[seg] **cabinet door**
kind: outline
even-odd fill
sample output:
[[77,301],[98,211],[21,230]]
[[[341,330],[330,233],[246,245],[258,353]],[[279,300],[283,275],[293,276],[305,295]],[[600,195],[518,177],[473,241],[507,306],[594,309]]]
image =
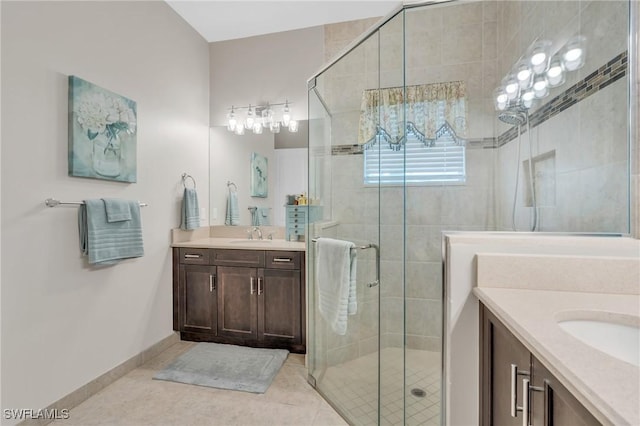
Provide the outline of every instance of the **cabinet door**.
[[550,426],[555,425],[588,426],[601,424],[588,411],[547,369],[541,362],[532,356],[532,385],[539,389],[544,390],[546,384],[546,391],[532,391],[530,396],[532,405],[532,425],[543,425]]
[[185,332],[190,332],[203,333],[215,335],[216,331],[216,311],[215,282],[216,268],[212,266],[192,265],[179,264],[179,269],[180,331]]
[[[482,390],[481,395],[481,423],[486,426],[490,425],[501,426],[506,425],[521,426],[523,413],[518,410],[515,417],[512,416],[512,407],[515,398],[515,404],[521,408],[523,404],[522,380],[530,373],[530,353],[487,309],[482,306],[481,313],[481,340],[482,344],[481,357]],[[512,395],[512,365],[517,366],[517,371],[524,374],[515,375],[515,395]]]
[[253,268],[217,266],[218,318],[218,336],[235,337],[245,339],[257,339],[257,269]]
[[259,269],[258,301],[258,340],[268,342],[284,342],[292,344],[302,344],[301,287],[301,270],[271,269]]

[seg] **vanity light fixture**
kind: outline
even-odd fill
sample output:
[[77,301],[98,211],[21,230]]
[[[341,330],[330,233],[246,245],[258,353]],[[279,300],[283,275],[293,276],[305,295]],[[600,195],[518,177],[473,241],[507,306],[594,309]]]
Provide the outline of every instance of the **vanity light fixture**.
[[566,73],[580,68],[585,64],[586,40],[585,36],[576,36],[568,40],[554,56],[551,51],[552,42],[548,40],[537,40],[527,49],[527,53],[517,61],[513,68],[503,79],[500,86],[494,92],[494,105],[496,110],[501,111],[510,108],[521,108],[528,109],[532,107],[536,99],[541,99],[549,95],[550,88],[558,87],[566,81]]
[[[288,100],[283,103],[271,103],[267,102],[265,105],[251,105],[238,107],[232,106],[227,116],[227,129],[237,135],[243,135],[245,130],[250,130],[255,134],[261,134],[265,128],[274,133],[279,133],[281,128],[286,128],[290,132],[294,133],[298,131],[298,122],[292,119],[291,109]],[[237,110],[247,110],[243,121],[239,116]],[[281,115],[277,114],[279,112],[273,109],[273,107],[283,106]]]

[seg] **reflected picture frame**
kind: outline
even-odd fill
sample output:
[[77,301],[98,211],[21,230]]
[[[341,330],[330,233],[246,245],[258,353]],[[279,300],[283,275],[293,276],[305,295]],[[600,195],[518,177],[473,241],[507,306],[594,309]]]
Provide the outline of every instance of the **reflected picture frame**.
[[266,198],[268,195],[268,159],[258,153],[254,152],[251,154],[250,193],[251,197],[257,197]]

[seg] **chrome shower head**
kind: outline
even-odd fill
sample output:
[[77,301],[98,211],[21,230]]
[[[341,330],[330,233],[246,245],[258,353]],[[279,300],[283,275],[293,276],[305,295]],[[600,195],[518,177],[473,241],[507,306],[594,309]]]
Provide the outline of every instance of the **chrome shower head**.
[[524,125],[527,121],[527,111],[523,109],[519,108],[512,108],[502,112],[498,115],[498,119],[503,122],[510,125],[517,126]]

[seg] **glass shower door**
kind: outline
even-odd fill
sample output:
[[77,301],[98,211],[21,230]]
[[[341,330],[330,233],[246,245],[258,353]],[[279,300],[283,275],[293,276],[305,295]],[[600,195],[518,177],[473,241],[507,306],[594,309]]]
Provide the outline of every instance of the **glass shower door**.
[[[307,249],[308,257],[308,360],[309,380],[333,407],[350,423],[356,425],[380,425],[379,383],[380,313],[380,287],[377,281],[379,270],[378,258],[380,215],[380,198],[379,185],[364,185],[363,147],[358,142],[358,134],[362,96],[365,89],[378,89],[379,79],[378,33],[374,33],[351,52],[311,81],[309,87],[309,195],[323,207],[323,219],[309,224]],[[317,283],[315,279],[315,244],[311,237],[327,237],[355,242],[357,265],[356,280],[357,309],[355,314],[348,316],[346,332],[333,330],[319,312]]]

